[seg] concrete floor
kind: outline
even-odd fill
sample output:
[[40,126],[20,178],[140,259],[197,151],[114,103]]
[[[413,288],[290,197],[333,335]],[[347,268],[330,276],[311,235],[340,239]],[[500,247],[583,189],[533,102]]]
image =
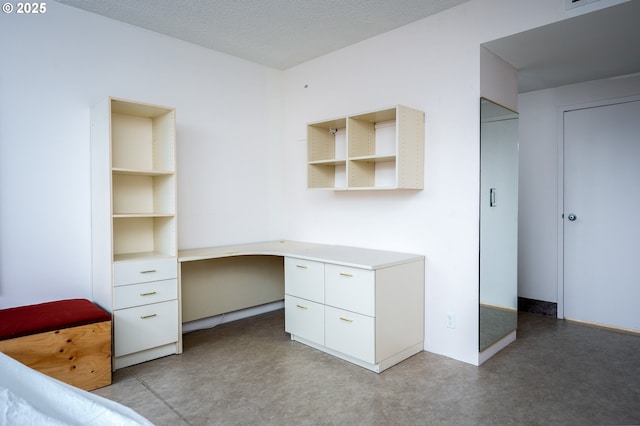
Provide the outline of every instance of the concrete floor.
[[157,425],[518,425],[567,425],[640,424],[640,336],[594,328],[533,314],[519,312],[518,340],[478,368],[442,356],[422,352],[380,374],[374,373],[292,341],[284,331],[283,310],[184,335],[184,354],[160,359],[115,371],[113,384],[93,392],[129,406]]

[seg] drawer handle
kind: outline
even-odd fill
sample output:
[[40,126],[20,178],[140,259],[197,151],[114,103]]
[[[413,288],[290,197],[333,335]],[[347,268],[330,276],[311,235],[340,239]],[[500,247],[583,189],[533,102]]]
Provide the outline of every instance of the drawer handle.
[[296,306],[301,309],[307,310],[308,308],[308,307],[301,305],[297,304]]
[[157,314],[152,314],[148,315],[140,316],[141,319],[147,319],[152,318],[157,316]]
[[343,277],[347,277],[349,278],[353,277],[353,274],[345,273],[341,273],[343,272],[339,273],[339,275]]
[[151,269],[153,270],[149,270],[139,271],[140,274],[145,274],[157,272],[157,270],[155,269]]
[[304,269],[308,269],[308,267],[304,265],[296,264],[296,267],[299,268]]
[[149,296],[157,294],[157,292],[155,291],[151,291],[153,292],[140,293],[140,296]]
[[347,318],[343,317],[338,318],[342,321],[343,321],[351,323],[353,322],[353,319],[351,319]]

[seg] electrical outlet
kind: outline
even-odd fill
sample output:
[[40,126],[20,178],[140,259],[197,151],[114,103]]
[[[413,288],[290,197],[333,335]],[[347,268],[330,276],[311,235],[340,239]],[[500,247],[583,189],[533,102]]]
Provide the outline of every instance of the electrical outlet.
[[456,325],[456,318],[454,313],[450,312],[449,311],[446,315],[446,324],[448,328],[455,329]]

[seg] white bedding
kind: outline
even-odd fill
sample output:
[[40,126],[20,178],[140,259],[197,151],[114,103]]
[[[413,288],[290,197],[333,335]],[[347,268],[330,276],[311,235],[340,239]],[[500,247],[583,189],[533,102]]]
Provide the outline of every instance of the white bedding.
[[120,425],[153,425],[148,421],[131,409],[115,402],[101,397],[46,376],[18,362],[0,352],[0,425],[38,426],[47,425],[103,425],[107,426]]

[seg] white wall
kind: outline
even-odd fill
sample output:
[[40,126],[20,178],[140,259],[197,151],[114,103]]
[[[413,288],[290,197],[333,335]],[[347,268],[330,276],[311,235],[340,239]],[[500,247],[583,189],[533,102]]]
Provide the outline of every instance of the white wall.
[[562,121],[561,111],[564,107],[580,105],[603,100],[620,98],[640,94],[640,75],[635,77],[607,79],[521,94],[518,100],[520,120],[519,245],[519,288],[518,293],[520,297],[552,302],[559,302],[558,294],[560,290],[558,244],[558,228],[560,217],[558,198],[558,179],[559,143]]
[[[426,256],[426,349],[474,364],[478,363],[478,256],[480,44],[487,41],[544,24],[564,16],[563,5],[551,0],[528,2],[473,0],[455,8],[289,69],[285,73],[285,154],[287,205],[289,234],[299,239],[421,253]],[[305,123],[393,105],[398,103],[424,110],[426,115],[425,191],[373,192],[306,191],[306,167]],[[456,329],[447,328],[445,319],[449,311],[456,315]]]
[[0,74],[0,308],[70,297],[91,297],[90,229],[89,114],[91,105],[109,95],[177,107],[178,162],[179,246],[185,248],[281,237],[282,149],[282,72],[271,69],[49,1],[46,14],[38,16],[7,14],[0,15],[0,39],[4,40]]

